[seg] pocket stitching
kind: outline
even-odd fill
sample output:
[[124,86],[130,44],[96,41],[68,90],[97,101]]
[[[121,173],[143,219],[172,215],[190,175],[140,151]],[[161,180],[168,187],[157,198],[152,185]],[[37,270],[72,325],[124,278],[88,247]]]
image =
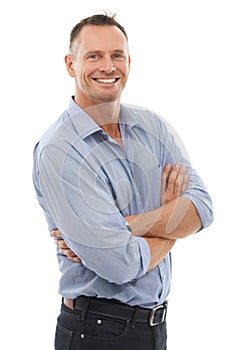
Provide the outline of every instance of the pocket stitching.
[[65,349],[69,350],[72,339],[73,333],[72,331],[64,327],[58,323],[57,326],[57,330],[58,330],[66,334],[67,338],[65,342],[65,348],[62,350],[67,350]]
[[89,340],[89,339],[97,342],[98,340],[98,342],[113,341],[111,342],[119,340],[123,337],[125,337],[129,330],[130,325],[130,321],[128,320],[127,319],[125,327],[123,331],[120,335],[107,338],[103,338],[98,336],[93,336],[89,334],[84,333],[84,341],[85,339]]

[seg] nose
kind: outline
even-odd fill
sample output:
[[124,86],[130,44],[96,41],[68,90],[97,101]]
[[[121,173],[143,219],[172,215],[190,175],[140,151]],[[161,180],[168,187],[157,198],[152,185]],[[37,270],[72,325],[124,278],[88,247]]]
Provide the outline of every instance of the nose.
[[109,74],[115,71],[116,69],[116,68],[112,59],[109,55],[108,56],[104,56],[102,62],[101,66],[100,67],[100,71]]

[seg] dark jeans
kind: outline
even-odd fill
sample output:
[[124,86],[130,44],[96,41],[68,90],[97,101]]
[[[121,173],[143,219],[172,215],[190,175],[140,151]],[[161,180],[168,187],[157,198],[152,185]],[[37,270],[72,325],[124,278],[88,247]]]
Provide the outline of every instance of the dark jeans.
[[87,312],[84,320],[81,321],[80,311],[76,310],[71,310],[62,303],[61,312],[58,318],[55,337],[55,350],[166,350],[167,331],[166,330],[166,322],[152,327],[146,322],[144,323],[140,322],[124,321],[107,317],[100,316]]

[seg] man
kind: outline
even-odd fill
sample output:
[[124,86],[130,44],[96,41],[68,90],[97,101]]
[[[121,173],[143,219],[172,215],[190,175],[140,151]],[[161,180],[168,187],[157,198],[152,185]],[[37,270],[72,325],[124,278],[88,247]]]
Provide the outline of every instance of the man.
[[212,207],[211,200],[202,181],[178,148],[172,136],[158,116],[146,109],[120,104],[121,94],[126,84],[130,67],[130,60],[127,35],[123,27],[112,17],[105,15],[97,15],[81,20],[72,30],[70,40],[70,53],[64,58],[68,72],[75,81],[75,95],[71,100],[67,111],[49,128],[35,147],[33,179],[39,202],[45,214],[52,236],[58,239],[58,259],[62,275],[60,280],[59,291],[63,298],[61,309],[56,328],[55,349],[100,349],[104,350],[119,349],[166,349],[166,314],[171,275],[171,250],[177,240],[203,229],[212,222]]

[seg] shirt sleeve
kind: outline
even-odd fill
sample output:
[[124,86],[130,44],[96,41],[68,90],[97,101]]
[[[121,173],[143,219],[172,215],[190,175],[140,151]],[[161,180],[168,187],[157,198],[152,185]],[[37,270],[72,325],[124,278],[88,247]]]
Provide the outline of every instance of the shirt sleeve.
[[161,151],[161,163],[163,168],[167,163],[172,163],[172,165],[179,163],[183,164],[186,167],[189,178],[189,183],[183,197],[188,198],[194,205],[200,218],[202,224],[202,228],[209,226],[213,221],[213,207],[211,198],[203,181],[196,171],[193,168],[188,158],[188,155],[186,151],[183,143],[176,132],[170,127],[170,130],[160,118],[159,123]]
[[150,251],[146,240],[140,237],[134,237],[127,228],[125,219],[117,207],[106,182],[96,173],[95,162],[80,154],[76,148],[69,145],[57,145],[47,145],[43,150],[40,157],[38,174],[40,191],[43,198],[43,205],[46,212],[61,232],[66,244],[81,258],[84,265],[101,277],[113,283],[124,284],[145,275],[150,262]]

